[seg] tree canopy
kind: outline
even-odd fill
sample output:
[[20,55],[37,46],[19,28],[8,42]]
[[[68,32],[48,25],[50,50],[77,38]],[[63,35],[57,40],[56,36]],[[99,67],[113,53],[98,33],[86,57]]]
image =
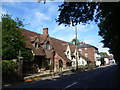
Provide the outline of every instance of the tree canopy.
[[59,6],[59,10],[58,10],[60,13],[58,17],[58,19],[56,19],[56,23],[57,21],[59,25],[62,24],[64,24],[66,26],[71,26],[69,25],[76,26],[77,24],[84,23],[82,24],[90,23],[90,21],[94,21],[98,24],[99,30],[99,35],[103,38],[102,42],[104,43],[104,47],[108,47],[110,49],[110,53],[112,53],[113,54],[116,61],[120,63],[120,45],[120,26],[119,28],[120,13],[119,8],[120,10],[120,2],[113,2],[115,3],[109,2],[64,2],[63,4]]
[[71,43],[75,45],[80,45],[80,41],[76,38],[75,38],[73,39],[72,39]]
[[20,27],[23,27],[24,26],[22,21],[17,18],[16,19],[12,19],[12,16],[11,16],[7,14],[3,14],[2,17],[2,59],[5,60],[5,59],[8,60],[13,59],[17,59],[19,54],[19,51],[21,51],[22,56],[24,59],[25,60],[31,60],[32,56],[32,55],[31,51],[26,48],[25,45],[25,38],[26,37],[22,36],[22,33]]
[[103,56],[107,56],[109,55],[105,52],[100,52],[100,55]]

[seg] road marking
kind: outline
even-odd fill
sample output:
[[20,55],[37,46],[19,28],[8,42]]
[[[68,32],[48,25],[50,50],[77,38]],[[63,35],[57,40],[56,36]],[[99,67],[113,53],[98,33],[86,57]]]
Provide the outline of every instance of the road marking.
[[79,82],[75,82],[69,85],[63,89],[61,90],[64,90],[78,83]]

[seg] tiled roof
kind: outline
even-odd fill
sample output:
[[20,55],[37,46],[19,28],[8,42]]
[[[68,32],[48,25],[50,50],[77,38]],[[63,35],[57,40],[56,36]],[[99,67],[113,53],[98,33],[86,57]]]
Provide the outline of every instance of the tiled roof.
[[26,48],[28,48],[32,49],[34,54],[37,55],[39,55],[44,56],[45,54],[44,50],[41,46],[39,49],[34,48],[33,44],[32,46],[32,41],[33,43],[37,36],[39,41],[40,41],[40,34],[27,30],[23,29],[21,29],[22,33],[25,38],[26,46]]
[[42,48],[34,49],[36,48],[32,49],[34,54],[37,56],[45,56],[46,55],[43,49]]
[[82,48],[93,47],[96,49],[98,49],[98,48],[92,45],[88,44],[82,44],[78,45],[78,48]]
[[49,35],[40,35],[40,43],[43,44],[48,36]]
[[[69,60],[66,56],[64,52],[66,51],[68,45],[69,45],[72,52],[71,54],[73,57],[73,53],[74,53],[76,48],[78,47],[70,43],[66,42],[62,40],[56,39],[52,37],[51,37],[48,35],[42,35],[28,30],[22,29],[21,28],[23,36],[27,37],[26,38],[25,42],[26,40],[26,46],[27,48],[31,48],[32,49],[34,54],[37,55],[46,56],[46,58],[52,58],[52,51],[50,50],[43,49],[41,46],[39,49],[35,49],[32,44],[32,42],[34,42],[37,37],[38,39],[40,44],[43,44],[46,40],[48,37],[50,44],[56,53],[67,62],[71,62],[71,60]],[[82,57],[86,59],[88,58]],[[81,56],[80,53],[79,56]]]
[[56,39],[51,37],[51,40],[53,44],[53,47],[56,53],[67,62],[71,62],[71,60],[70,60],[65,56],[64,51],[61,45],[63,43],[67,43],[61,40]]
[[53,57],[52,51],[50,50],[45,50],[46,55],[46,59],[47,58],[49,59]]

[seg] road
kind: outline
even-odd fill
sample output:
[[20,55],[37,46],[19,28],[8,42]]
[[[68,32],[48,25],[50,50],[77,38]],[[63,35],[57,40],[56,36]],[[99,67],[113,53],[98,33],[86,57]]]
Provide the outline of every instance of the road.
[[34,82],[32,82],[28,84],[23,85],[19,85],[13,88],[39,88],[43,89],[44,88],[48,88],[57,89],[64,90],[72,88],[81,88],[85,89],[90,88],[117,88],[117,80],[116,75],[117,65],[113,65],[105,67],[92,70],[83,72],[78,72],[74,74],[67,75],[63,75],[63,76],[51,79],[51,78],[41,80]]

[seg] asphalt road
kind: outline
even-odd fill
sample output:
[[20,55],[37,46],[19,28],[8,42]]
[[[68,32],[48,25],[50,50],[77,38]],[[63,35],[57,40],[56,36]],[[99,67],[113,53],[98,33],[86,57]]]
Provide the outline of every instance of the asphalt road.
[[116,73],[117,69],[117,65],[113,65],[105,67],[92,70],[83,72],[78,72],[74,74],[67,75],[63,75],[63,76],[52,79],[50,78],[41,80],[34,82],[28,83],[30,84],[19,85],[13,88],[39,88],[43,89],[45,88],[52,89],[50,88],[54,89],[58,89],[63,90],[74,88],[80,88],[84,89],[91,88],[118,88],[117,83]]

